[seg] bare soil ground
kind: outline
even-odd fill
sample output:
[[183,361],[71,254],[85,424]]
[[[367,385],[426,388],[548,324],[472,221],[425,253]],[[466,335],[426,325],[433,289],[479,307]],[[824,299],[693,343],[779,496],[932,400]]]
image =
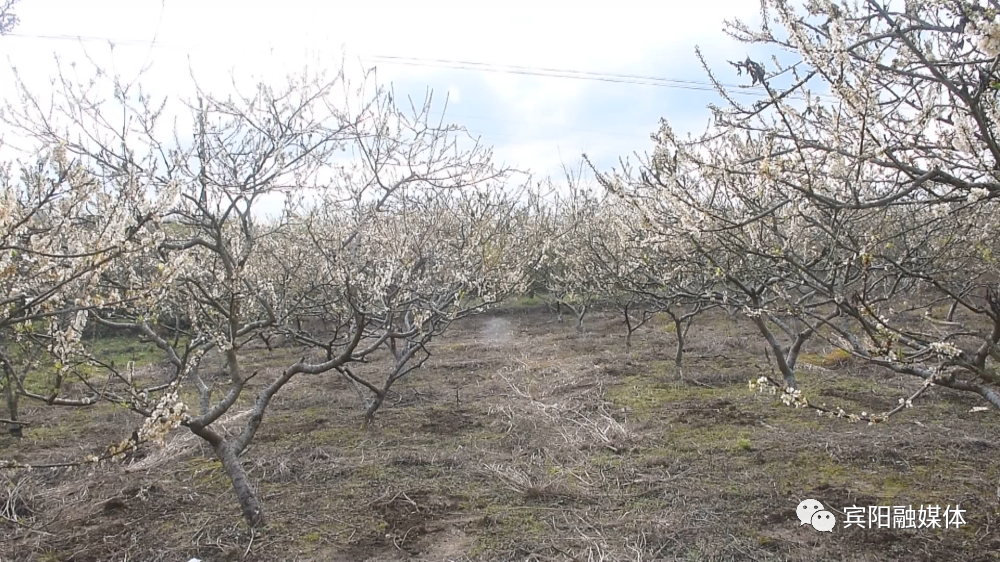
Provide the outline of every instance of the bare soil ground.
[[[143,451],[125,463],[9,474],[0,490],[0,560],[35,561],[267,561],[536,560],[541,561],[662,560],[1000,560],[1000,456],[996,412],[969,412],[982,401],[937,387],[889,423],[872,426],[816,417],[814,412],[790,408],[748,390],[747,381],[768,371],[759,337],[750,326],[719,316],[700,318],[692,329],[683,374],[673,366],[674,340],[666,321],[639,333],[632,354],[625,353],[620,320],[610,313],[591,316],[582,334],[540,309],[516,307],[462,321],[432,348],[434,358],[397,387],[372,428],[362,430],[358,396],[337,376],[299,376],[277,397],[244,461],[268,511],[269,525],[252,533],[243,523],[222,467],[195,438],[179,430],[164,449]],[[80,457],[130,434],[139,420],[127,411],[104,405],[91,409],[25,408],[24,417],[33,421],[21,440],[0,436],[0,457],[34,463]],[[917,387],[915,381],[863,368],[816,344],[803,359],[800,384],[808,398],[857,412],[884,412]],[[961,504],[967,524],[958,529],[841,529],[825,534],[799,525],[794,509],[806,497],[826,503],[842,523],[844,506]],[[303,354],[292,346],[253,351],[260,384]],[[370,374],[386,366],[377,362],[363,368]],[[252,393],[233,412],[246,412]]]

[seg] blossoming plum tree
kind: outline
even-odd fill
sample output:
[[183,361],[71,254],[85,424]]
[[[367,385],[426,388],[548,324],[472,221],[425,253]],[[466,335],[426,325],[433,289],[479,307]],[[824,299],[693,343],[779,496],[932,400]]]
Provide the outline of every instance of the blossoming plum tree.
[[[161,112],[142,91],[114,81],[114,99],[125,115],[122,127],[109,122],[92,90],[64,79],[57,104],[69,126],[88,134],[71,136],[22,86],[23,109],[10,118],[37,141],[60,146],[86,164],[97,190],[109,191],[124,210],[108,214],[131,254],[111,256],[104,269],[89,275],[87,314],[77,314],[62,338],[56,333],[48,352],[107,370],[111,379],[91,397],[63,399],[55,388],[48,403],[89,403],[107,399],[141,414],[145,421],[132,438],[108,448],[112,457],[144,441],[161,441],[168,430],[182,425],[211,445],[233,484],[244,517],[251,526],[264,523],[263,509],[240,458],[257,433],[272,398],[297,374],[343,373],[385,343],[396,353],[396,368],[376,395],[379,404],[390,384],[412,369],[411,359],[454,318],[495,300],[521,282],[519,259],[511,259],[513,205],[490,192],[508,177],[492,167],[490,151],[464,138],[462,129],[430,122],[430,101],[407,116],[385,88],[357,89],[360,107],[333,99],[345,77],[304,74],[290,77],[282,89],[261,85],[251,94],[221,99],[201,91],[191,110],[193,131],[185,141],[176,130],[173,142],[163,142],[157,121]],[[79,332],[88,317],[109,329],[130,331],[160,347],[170,366],[164,376],[137,378],[129,365],[116,367],[79,345]],[[300,359],[271,376],[254,369],[246,354],[251,340],[286,333],[327,353],[321,360]],[[222,430],[218,423],[247,392],[256,393],[241,431]],[[332,334],[310,339],[297,324],[302,316],[332,321]],[[145,223],[124,222],[122,215],[154,223],[146,245],[128,244]],[[185,385],[196,387],[201,400],[196,413],[179,398]],[[284,195],[285,204],[277,218],[261,216],[261,206]],[[202,361],[211,356],[220,364],[212,385],[201,376]],[[32,313],[16,309],[12,318],[22,327]],[[11,230],[22,228],[17,215],[10,216]],[[339,155],[351,150],[347,164]]]
[[551,212],[551,221],[547,223],[545,239],[549,240],[543,254],[548,292],[555,299],[561,323],[563,305],[574,313],[576,331],[582,332],[584,318],[601,296],[607,293],[607,288],[594,262],[595,254],[590,251],[597,239],[605,234],[601,232],[600,211],[606,195],[583,182],[583,166],[575,170],[564,166],[566,183],[551,190],[552,196],[548,202]]
[[[647,228],[655,233],[661,249],[661,270],[670,271],[677,282],[675,293],[709,306],[735,305],[751,318],[765,339],[788,386],[795,387],[794,368],[803,345],[816,330],[795,320],[790,311],[800,308],[814,310],[829,304],[812,292],[803,290],[793,269],[785,266],[780,255],[792,248],[805,250],[804,263],[811,268],[820,267],[824,256],[822,248],[803,243],[794,224],[796,217],[776,203],[784,196],[756,172],[732,171],[730,162],[759,161],[766,144],[745,141],[716,130],[686,141],[675,136],[666,122],[661,123],[656,152],[636,170],[627,167],[599,177],[609,190],[630,201],[645,214]],[[700,265],[700,271],[691,271],[690,265]]]
[[[394,384],[422,366],[431,355],[431,341],[442,336],[452,322],[496,304],[509,295],[525,290],[529,270],[538,260],[540,249],[522,242],[528,230],[526,210],[534,197],[525,185],[507,189],[514,173],[494,167],[488,150],[472,141],[465,150],[458,146],[464,139],[460,128],[427,129],[427,119],[431,108],[429,99],[415,116],[396,114],[384,125],[398,130],[392,136],[357,136],[354,147],[365,156],[339,190],[327,189],[299,219],[302,231],[309,233],[305,243],[319,259],[318,270],[353,281],[356,293],[351,306],[366,318],[363,345],[352,354],[352,363],[337,369],[353,383],[364,401],[366,425],[371,422]],[[392,358],[391,366],[376,383],[361,365],[377,353],[387,351]],[[290,335],[301,342],[331,351],[330,344],[298,329]],[[343,284],[331,279],[323,285],[330,292],[325,300],[335,302]],[[343,248],[330,252],[329,240],[343,240]],[[345,193],[356,203],[344,206]]]
[[[0,173],[0,375],[6,397],[12,434],[20,435],[22,422],[18,420],[18,401],[23,396],[48,404],[89,405],[100,392],[77,371],[73,359],[88,321],[87,310],[106,303],[94,294],[100,275],[119,260],[158,240],[158,233],[149,227],[159,210],[158,204],[137,198],[137,193],[124,187],[110,188],[89,172],[79,159],[70,156],[64,143],[50,142],[43,144],[34,163],[19,163],[17,172],[10,163]],[[63,385],[80,383],[85,390],[72,398],[60,395]],[[46,368],[53,376],[27,384],[28,375]],[[16,112],[10,124],[18,123]]]
[[[939,385],[978,394],[1000,408],[997,367],[1000,322],[995,254],[1000,145],[998,141],[998,6],[969,1],[908,3],[905,7],[870,0],[853,5],[814,1],[799,9],[784,1],[764,2],[765,12],[780,24],[781,34],[769,28],[753,29],[741,22],[732,22],[730,32],[740,39],[789,48],[799,59],[765,71],[761,81],[770,98],[751,109],[734,105],[718,115],[728,128],[774,139],[768,174],[794,201],[814,210],[808,220],[828,233],[829,246],[845,262],[853,257],[854,265],[839,283],[821,282],[803,270],[803,284],[835,300],[839,308],[863,334],[859,339],[842,323],[828,327],[842,347],[868,362]],[[794,76],[790,83],[779,83],[778,72]],[[815,95],[815,91],[829,91],[830,98]]]
[[[612,185],[632,186],[633,198],[650,189],[664,204],[658,220],[712,263],[730,299],[736,293],[776,353],[787,388],[794,393],[794,353],[803,337],[817,334],[867,362],[938,385],[978,394],[1000,407],[996,366],[1000,336],[995,235],[1000,153],[998,142],[997,6],[970,1],[893,4],[870,0],[854,3],[813,0],[801,6],[782,0],[762,1],[762,26],[730,21],[726,31],[737,39],[790,52],[767,63],[750,60],[732,64],[767,96],[752,105],[741,104],[704,66],[728,105],[713,108],[713,125],[703,137],[681,141],[663,124],[654,154],[635,182],[613,177]],[[772,325],[794,337],[790,347],[776,345]],[[864,415],[868,421],[881,421],[886,415]],[[790,402],[808,404],[797,395]]]

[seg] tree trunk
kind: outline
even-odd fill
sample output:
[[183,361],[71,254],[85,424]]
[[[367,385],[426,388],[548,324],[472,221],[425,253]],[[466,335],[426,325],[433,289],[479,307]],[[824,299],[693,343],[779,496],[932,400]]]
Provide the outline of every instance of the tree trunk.
[[200,396],[199,404],[201,415],[207,415],[211,408],[211,390],[207,388],[203,389],[199,389],[199,398]]
[[678,368],[682,366],[685,341],[684,332],[682,328],[682,322],[679,318],[675,317],[673,318],[675,325],[675,333],[677,342],[675,358],[675,364]]
[[211,408],[211,389],[203,380],[198,369],[196,368],[191,372],[191,377],[199,393],[199,403],[200,415],[207,415]]
[[575,327],[577,332],[583,332],[583,324],[584,318],[587,312],[587,308],[586,305],[582,305],[579,311],[574,310],[577,318],[576,327]]
[[230,479],[238,500],[244,519],[251,528],[265,525],[265,517],[257,495],[250,482],[247,474],[234,448],[227,441],[223,441],[218,445],[214,447],[215,452]]
[[956,312],[959,305],[959,301],[955,300],[951,305],[947,314],[946,321],[950,322],[954,321],[954,317]]
[[632,334],[638,328],[633,328],[629,311],[631,304],[631,300],[625,304],[623,310],[624,318],[624,322],[626,326],[626,339],[625,343],[627,352],[630,352],[632,348]]
[[257,334],[261,340],[262,340],[266,347],[269,352],[272,352],[273,350],[272,346],[270,342],[271,338],[271,336],[266,336],[262,333]]
[[753,317],[753,320],[764,337],[774,354],[778,369],[782,375],[786,385],[789,388],[796,388],[797,385],[794,373],[794,359],[797,358],[797,350],[791,366],[786,360],[786,351],[767,326],[765,320],[759,315]]
[[[5,386],[7,403],[9,412],[9,419],[12,421],[18,421],[18,395],[14,387],[16,383],[14,380],[11,380],[11,375],[9,372],[6,377],[6,382]],[[21,438],[23,435],[23,429],[21,425],[17,424],[9,424],[9,433],[16,438]]]
[[678,368],[682,367],[686,333],[685,322],[687,322],[689,328],[691,320],[697,313],[700,309],[696,309],[695,312],[686,315],[684,314],[679,315],[669,308],[666,311],[673,321],[675,328],[676,345],[675,364]]
[[385,398],[386,392],[376,393],[365,413],[364,422],[365,427],[370,426],[373,422],[375,414],[382,404]]

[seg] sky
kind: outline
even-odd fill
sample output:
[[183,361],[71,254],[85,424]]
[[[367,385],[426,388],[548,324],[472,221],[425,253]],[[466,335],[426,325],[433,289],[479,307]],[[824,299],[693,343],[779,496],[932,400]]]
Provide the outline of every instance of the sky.
[[[342,59],[354,70],[375,65],[380,83],[392,83],[397,99],[409,94],[421,100],[428,87],[434,90],[439,112],[446,93],[449,100],[446,120],[463,125],[493,147],[497,160],[541,176],[559,177],[562,163],[573,165],[585,151],[602,169],[617,164],[618,158],[651,150],[650,135],[664,116],[678,132],[699,131],[708,123],[707,104],[720,99],[706,87],[707,78],[694,53],[698,45],[721,81],[733,84],[746,83],[726,61],[744,59],[750,51],[721,33],[724,18],[758,19],[759,3],[754,0],[567,2],[559,0],[482,3],[449,1],[393,2],[289,0],[267,3],[212,0],[23,0],[15,6],[21,22],[10,36],[0,37],[0,52],[9,62],[0,64],[0,96],[11,96],[11,66],[15,66],[33,89],[44,92],[56,72],[55,55],[64,63],[92,60],[128,78],[147,65],[141,81],[154,94],[173,98],[192,96],[192,73],[204,89],[223,92],[230,86],[230,72],[245,80],[274,80],[307,64],[337,69]],[[498,71],[513,66],[624,75],[635,75],[675,80],[670,86],[615,82],[530,75]]]

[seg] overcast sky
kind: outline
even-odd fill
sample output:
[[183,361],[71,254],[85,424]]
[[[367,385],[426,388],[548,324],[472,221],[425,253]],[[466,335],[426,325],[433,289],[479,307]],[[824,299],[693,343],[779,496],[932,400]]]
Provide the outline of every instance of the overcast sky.
[[[364,2],[288,0],[264,3],[215,0],[23,0],[16,6],[21,22],[12,36],[0,38],[0,52],[42,92],[55,72],[54,53],[65,62],[85,62],[87,56],[127,77],[147,62],[152,66],[142,81],[157,95],[192,95],[188,56],[200,82],[211,89],[225,90],[228,72],[274,80],[281,72],[300,70],[305,62],[338,68],[342,49],[346,49],[348,64],[377,66],[380,81],[393,83],[398,96],[408,93],[422,97],[425,87],[433,88],[438,96],[450,95],[449,117],[492,145],[501,161],[544,175],[559,173],[560,161],[573,162],[585,151],[602,166],[615,164],[619,156],[651,149],[649,138],[661,116],[669,119],[679,131],[701,129],[707,121],[706,103],[718,100],[713,92],[703,90],[706,78],[693,52],[698,44],[722,81],[744,83],[725,61],[745,58],[749,51],[721,33],[724,17],[756,20],[759,4],[754,0],[684,0],[593,2],[534,1],[480,2]],[[431,59],[647,76],[684,81],[679,88],[505,73],[493,70],[467,70],[434,66]],[[10,95],[10,64],[0,67],[0,95]],[[407,57],[413,60],[397,65],[376,57]],[[114,53],[101,37],[115,40]]]

